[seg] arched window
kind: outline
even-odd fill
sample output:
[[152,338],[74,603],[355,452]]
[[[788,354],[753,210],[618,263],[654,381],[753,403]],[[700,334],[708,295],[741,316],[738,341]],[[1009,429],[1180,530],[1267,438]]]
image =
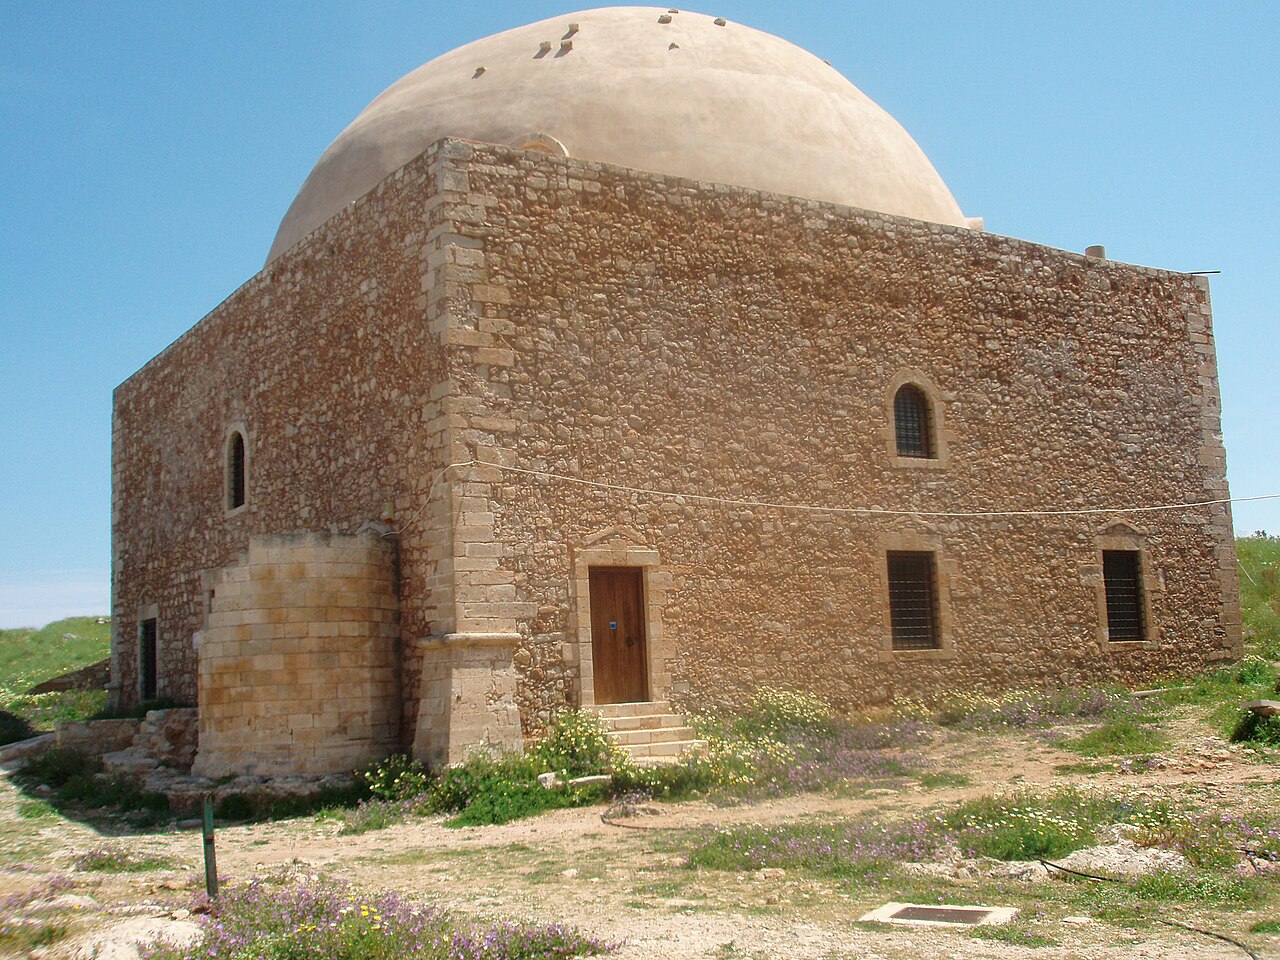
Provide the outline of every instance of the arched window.
[[894,414],[897,456],[932,460],[936,455],[933,441],[929,399],[923,391],[913,384],[905,384],[899,388],[894,398]]
[[239,430],[232,432],[228,439],[226,455],[226,503],[228,511],[244,506],[246,500],[246,450],[244,436]]

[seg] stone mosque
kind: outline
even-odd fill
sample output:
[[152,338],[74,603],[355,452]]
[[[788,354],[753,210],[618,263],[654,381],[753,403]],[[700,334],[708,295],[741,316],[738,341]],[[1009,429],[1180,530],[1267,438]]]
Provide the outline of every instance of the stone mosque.
[[617,7],[567,14],[473,42],[426,63],[380,94],[323,153],[286,213],[262,270],[115,390],[113,422],[113,700],[122,708],[159,698],[198,705],[198,774],[338,773],[399,749],[439,765],[481,746],[517,749],[563,707],[593,708],[637,755],[675,755],[690,742],[689,710],[731,707],[764,685],[810,691],[847,710],[952,693],[1097,682],[1139,683],[1241,655],[1239,604],[1207,280],[992,234],[965,214],[910,134],[827,63],[784,40],[732,21],[668,8]]

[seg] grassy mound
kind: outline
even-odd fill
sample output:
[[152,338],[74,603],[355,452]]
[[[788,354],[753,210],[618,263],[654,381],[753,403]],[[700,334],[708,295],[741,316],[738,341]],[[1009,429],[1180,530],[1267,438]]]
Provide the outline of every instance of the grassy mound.
[[94,663],[109,655],[111,624],[105,617],[73,617],[54,622],[40,629],[22,628],[0,630],[0,744],[16,741],[39,732],[51,730],[57,720],[80,720],[92,716],[105,706],[106,690],[70,690],[52,693],[34,694],[30,690],[38,684]]
[[74,617],[53,622],[38,630],[30,628],[0,629],[0,683],[14,684],[20,677],[34,685],[91,664],[109,655],[111,624],[105,617]]

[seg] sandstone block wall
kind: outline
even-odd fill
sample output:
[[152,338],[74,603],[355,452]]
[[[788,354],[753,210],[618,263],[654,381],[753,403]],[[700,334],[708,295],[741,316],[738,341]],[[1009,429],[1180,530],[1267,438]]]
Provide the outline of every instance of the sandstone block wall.
[[516,638],[503,635],[454,635],[420,641],[415,652],[423,665],[417,694],[416,729],[411,751],[416,758],[435,766],[463,761],[470,752],[480,747],[497,752],[521,750],[523,742],[522,729],[516,698],[519,677],[511,656]]
[[400,740],[399,609],[393,544],[374,534],[337,537],[325,533],[252,537],[245,558],[221,571],[200,646],[199,751],[193,771],[203,776],[323,774],[347,772],[395,750]]

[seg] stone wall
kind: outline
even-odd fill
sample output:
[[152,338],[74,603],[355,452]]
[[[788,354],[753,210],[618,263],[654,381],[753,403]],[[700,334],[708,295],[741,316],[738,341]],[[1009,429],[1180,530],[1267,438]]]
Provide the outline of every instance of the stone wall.
[[[963,690],[1116,680],[1141,682],[1240,654],[1238,596],[1229,508],[1220,505],[1149,514],[1127,508],[1227,497],[1207,283],[1205,279],[1076,255],[1009,238],[504,148],[459,144],[450,154],[445,209],[483,209],[484,219],[455,228],[471,242],[465,273],[451,274],[457,334],[476,338],[454,358],[455,392],[476,398],[475,415],[457,422],[451,460],[476,462],[449,472],[473,552],[489,565],[483,578],[454,579],[458,607],[484,613],[483,630],[518,634],[519,703],[527,731],[562,703],[590,702],[589,636],[574,555],[610,531],[622,531],[645,559],[650,620],[660,634],[651,668],[655,695],[702,703],[738,701],[760,683],[807,689],[849,706]],[[894,652],[889,641],[886,551],[925,548],[937,553],[945,644],[941,651]],[[1100,550],[1116,535],[1141,544],[1148,583],[1153,642],[1112,645],[1099,640]],[[903,381],[922,384],[934,403],[947,456],[910,462],[893,451],[892,390]],[[932,518],[929,513],[1101,509],[1100,514]],[[666,496],[595,487],[517,469],[669,492]],[[769,504],[817,504],[832,510],[785,510]]]
[[394,544],[373,532],[354,536],[307,534],[252,537],[245,558],[221,571],[199,651],[200,682],[199,751],[193,771],[201,776],[323,774],[347,772],[394,751],[400,740],[399,617]]
[[416,729],[412,747],[414,757],[434,766],[463,761],[469,753],[479,747],[497,752],[521,750],[523,741],[521,721],[516,699],[519,676],[512,658],[514,644],[508,635],[458,634],[419,641],[410,656],[423,667],[417,693]]
[[[196,703],[196,642],[206,623],[213,572],[236,561],[254,535],[301,531],[350,533],[379,518],[390,501],[407,567],[406,622],[416,636],[433,632],[425,585],[434,575],[424,520],[412,513],[443,463],[444,347],[427,330],[425,316],[435,268],[428,249],[436,218],[433,165],[421,162],[399,172],[253,278],[116,390],[113,420],[113,674],[115,702],[127,708],[138,703],[138,620],[149,614],[159,619],[159,696]],[[247,504],[236,511],[226,507],[226,442],[230,429],[242,429],[247,441]]]
[[110,661],[108,657],[93,663],[45,681],[32,687],[29,692],[35,694],[73,690],[102,690],[110,684]]
[[[1146,514],[1130,507],[1227,497],[1208,291],[1204,279],[1079,256],[1017,240],[790,198],[498,147],[443,140],[265,269],[117,391],[114,424],[113,674],[120,703],[136,701],[138,619],[159,618],[161,696],[196,698],[196,652],[220,569],[236,564],[256,535],[355,532],[390,508],[399,546],[401,743],[431,758],[452,758],[470,742],[513,742],[513,699],[526,736],[563,704],[591,703],[593,694],[586,588],[589,566],[604,559],[643,567],[652,695],[689,703],[733,703],[762,683],[810,689],[847,707],[949,691],[1118,679],[1139,682],[1240,654],[1238,595],[1229,509],[1222,505]],[[895,653],[889,642],[885,552],[926,548],[937,555],[945,643],[938,651]],[[1111,645],[1099,631],[1102,550],[1121,542],[1141,548],[1153,629],[1148,643]],[[915,462],[894,455],[892,393],[904,381],[921,385],[933,402],[941,457]],[[233,427],[248,438],[248,504],[225,509],[225,443]],[[1036,515],[938,516],[1008,510]]]
[[96,756],[125,749],[131,745],[143,720],[135,718],[121,718],[86,721],[60,721],[55,724],[55,744],[57,748],[75,751]]
[[146,777],[162,770],[169,776],[184,774],[191,770],[197,748],[198,732],[197,725],[198,719],[197,710],[193,708],[167,708],[147,711],[142,721],[132,721],[137,732],[125,746],[116,748],[102,756],[106,774],[111,775],[122,774],[135,777]]
[[131,744],[131,748],[155,760],[159,765],[176,770],[186,771],[191,769],[197,749],[198,739],[198,715],[196,710],[191,708],[155,709],[147,712]]

